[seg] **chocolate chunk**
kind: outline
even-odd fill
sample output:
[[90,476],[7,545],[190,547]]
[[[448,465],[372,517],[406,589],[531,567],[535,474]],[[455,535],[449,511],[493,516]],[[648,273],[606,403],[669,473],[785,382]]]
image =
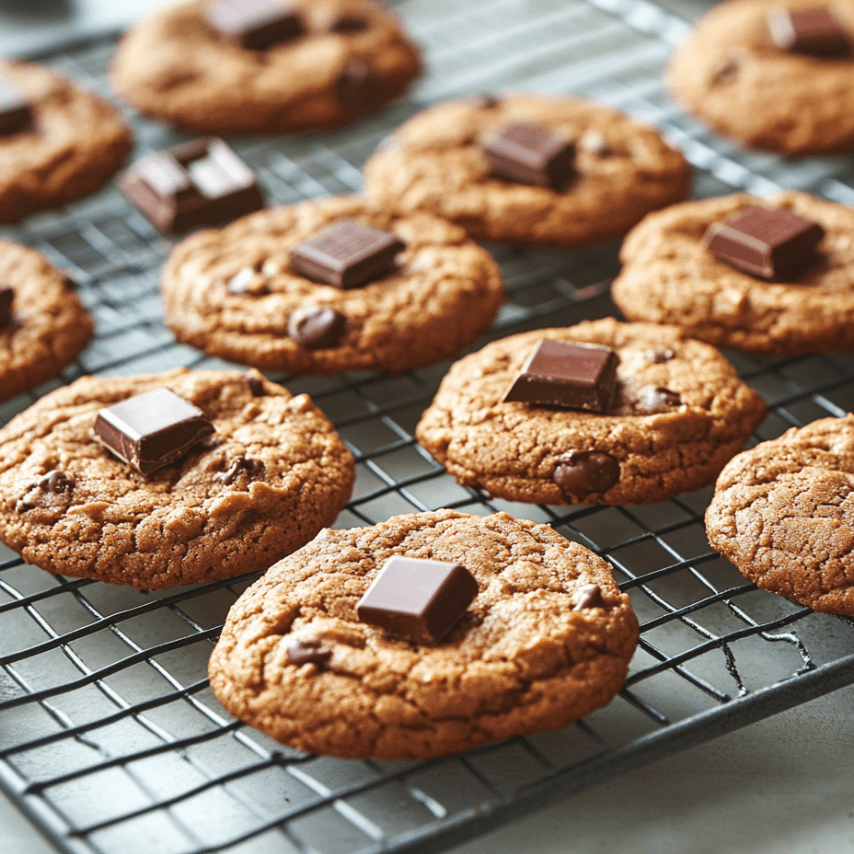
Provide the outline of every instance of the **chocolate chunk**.
[[364,31],[369,27],[369,21],[364,17],[352,12],[343,12],[332,21],[329,28],[330,32],[341,33],[350,33]]
[[275,0],[217,0],[206,9],[205,16],[210,26],[227,39],[247,49],[260,50],[295,39],[304,33],[305,29],[301,17],[292,9]]
[[644,351],[643,355],[646,360],[659,364],[669,361],[675,357],[675,352],[670,348],[662,350],[654,350],[652,349]]
[[656,413],[667,412],[681,405],[681,397],[678,393],[663,387],[650,387],[643,394],[639,402],[638,407],[641,411],[649,413]]
[[357,613],[360,621],[381,627],[390,634],[421,643],[435,643],[442,639],[460,619],[477,594],[478,586],[476,580],[462,565],[400,556],[395,556],[388,560],[358,604]]
[[32,110],[23,93],[7,78],[0,76],[0,136],[10,136],[28,128],[32,124],[33,116]]
[[34,487],[30,489],[26,495],[18,500],[15,506],[16,512],[23,512],[38,506],[51,496],[67,494],[74,489],[74,481],[62,471],[52,470],[45,474]]
[[737,77],[741,67],[740,63],[736,58],[729,58],[713,72],[711,80],[713,85],[724,85],[733,82]]
[[331,308],[324,306],[305,306],[295,310],[289,317],[287,327],[288,336],[296,342],[307,349],[314,349],[335,346],[341,338],[345,330],[347,323],[346,317],[341,313]]
[[12,305],[14,297],[14,290],[8,286],[0,286],[0,329],[8,325],[12,319]]
[[573,451],[563,457],[558,463],[552,478],[564,493],[585,496],[592,493],[604,493],[618,482],[620,474],[620,468],[618,460],[608,453],[592,451]]
[[598,584],[589,584],[581,588],[578,592],[573,605],[573,611],[579,611],[586,608],[599,607],[604,607],[604,603],[601,592],[601,589]]
[[135,396],[98,412],[94,427],[94,438],[121,460],[146,475],[175,462],[215,429],[199,409],[167,388],[161,388]]
[[217,476],[226,485],[230,485],[239,479],[244,474],[246,481],[250,481],[262,479],[266,470],[264,463],[260,460],[241,456],[234,461],[226,472]]
[[483,152],[491,168],[492,174],[515,181],[560,190],[574,172],[574,147],[571,142],[556,136],[546,129],[538,126],[523,124],[516,124],[506,127],[500,135],[483,144]]
[[784,8],[773,8],[767,14],[767,24],[772,39],[777,46],[785,51],[816,56],[833,56],[847,54],[851,46],[847,31],[838,18],[826,9],[791,10]]
[[705,245],[716,257],[741,270],[764,279],[791,280],[798,277],[818,260],[817,246],[826,233],[818,223],[804,218],[785,208],[771,210],[756,206],[747,206],[733,219],[724,223],[714,223],[707,229],[704,239]]
[[298,666],[311,663],[321,667],[326,664],[332,655],[332,650],[323,648],[321,640],[313,639],[297,639],[289,644],[287,651],[288,662]]
[[600,412],[606,411],[610,404],[616,384],[616,368],[619,360],[615,352],[608,347],[576,345],[552,340],[543,340],[534,348],[504,396],[504,402],[517,401],[538,405],[547,405]]
[[383,92],[383,83],[374,71],[372,66],[365,59],[354,57],[349,59],[340,74],[336,83],[336,94],[339,101],[345,105],[352,104],[360,107],[377,102],[381,99]]
[[213,138],[193,141],[164,152],[146,157],[119,177],[118,184],[121,191],[155,226],[164,235],[180,234],[198,226],[216,224],[262,208],[264,204],[254,174],[238,156],[220,139]]
[[318,237],[291,250],[290,259],[295,271],[313,281],[335,286],[344,289],[357,287],[379,278],[392,267],[396,254],[405,248],[405,244],[394,235],[350,220],[343,220],[336,226]]
[[264,386],[262,376],[253,369],[245,372],[244,376],[252,394],[254,397],[266,396],[266,392]]

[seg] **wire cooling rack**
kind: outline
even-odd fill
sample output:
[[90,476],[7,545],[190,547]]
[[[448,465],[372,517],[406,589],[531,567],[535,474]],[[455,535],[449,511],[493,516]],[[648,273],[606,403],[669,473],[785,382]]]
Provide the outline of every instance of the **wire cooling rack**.
[[[0,783],[61,851],[133,854],[222,851],[330,854],[437,851],[610,777],[854,682],[853,622],[820,615],[754,588],[708,546],[701,521],[711,488],[648,507],[537,507],[496,501],[458,486],[414,443],[413,428],[449,365],[445,363],[397,378],[357,374],[321,379],[278,377],[295,393],[307,391],[331,417],[357,457],[358,475],[354,497],[337,522],[339,527],[372,524],[397,513],[452,507],[481,515],[498,510],[551,525],[610,560],[642,623],[641,641],[625,687],[610,705],[562,731],[512,740],[447,759],[425,762],[342,761],[296,754],[230,718],[213,698],[206,681],[206,662],[228,608],[252,578],[151,593],[43,574],[0,546]],[[598,97],[660,126],[696,166],[696,195],[796,187],[847,203],[854,198],[850,161],[779,158],[741,152],[703,130],[669,103],[660,79],[667,55],[686,25],[644,0],[405,0],[394,4],[426,51],[429,72],[408,100],[345,131],[283,139],[239,141],[235,146],[257,172],[272,204],[359,190],[362,162],[394,126],[430,102],[453,95],[518,87]],[[48,390],[86,373],[111,375],[223,364],[176,343],[162,322],[157,273],[170,247],[113,189],[56,213],[41,215],[3,233],[38,249],[73,275],[97,323],[97,338],[62,378],[0,407],[1,424]],[[618,266],[615,243],[584,251],[496,249],[510,291],[492,336],[611,314],[608,285]],[[733,355],[742,376],[767,399],[772,411],[754,440],[776,437],[786,428],[852,409],[854,357],[835,355],[780,361]],[[115,39],[105,37],[46,55],[42,60],[107,94],[106,69]],[[182,137],[132,116],[140,154],[176,144]]]

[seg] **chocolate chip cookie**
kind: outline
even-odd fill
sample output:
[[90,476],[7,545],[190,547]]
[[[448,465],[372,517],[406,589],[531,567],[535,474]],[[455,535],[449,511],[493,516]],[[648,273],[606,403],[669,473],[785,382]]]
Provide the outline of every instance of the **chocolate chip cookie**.
[[[694,116],[714,130],[746,146],[783,153],[816,154],[844,151],[854,145],[854,93],[850,84],[854,70],[854,3],[845,0],[824,6],[812,0],[738,0],[717,5],[694,26],[689,36],[673,55],[666,76],[671,94]],[[775,43],[775,15],[824,9],[837,19],[837,33],[828,32],[823,45],[779,37]],[[839,49],[827,50],[835,41]]]
[[[86,577],[148,590],[230,577],[264,568],[308,542],[322,527],[332,522],[349,498],[354,478],[354,460],[327,419],[305,394],[293,396],[255,371],[177,371],[124,378],[87,377],[47,395],[0,430],[0,539],[28,562],[52,573]],[[163,437],[164,406],[149,393],[182,398],[181,410],[197,410],[213,429],[193,427],[196,442],[180,456],[144,475],[139,470],[146,451],[134,453],[134,442],[153,442],[155,452]],[[128,422],[128,435],[117,443],[122,459],[105,448],[103,431],[93,432],[100,415],[114,425]],[[139,395],[148,395],[140,407]]]
[[665,142],[656,130],[610,107],[582,99],[531,94],[510,94],[447,102],[424,111],[401,126],[387,144],[370,158],[365,168],[366,194],[382,205],[402,212],[425,211],[462,225],[474,239],[523,244],[586,245],[622,235],[649,212],[686,198],[690,187],[690,168],[681,154]]
[[[218,0],[193,0],[156,11],[136,24],[123,38],[113,58],[111,77],[115,90],[133,106],[145,114],[189,131],[225,135],[286,133],[343,126],[403,95],[421,71],[420,52],[407,36],[396,16],[382,4],[371,0],[275,0],[259,4],[270,8],[246,11],[245,7],[260,5]],[[273,30],[257,24],[276,19]]]
[[[222,229],[199,232],[179,244],[164,267],[162,290],[166,321],[180,340],[213,355],[266,370],[313,374],[334,374],[351,369],[399,373],[453,356],[488,328],[504,297],[501,271],[489,253],[467,238],[462,228],[424,214],[396,214],[372,206],[360,197],[339,197],[251,214]],[[367,279],[351,276],[367,270]],[[335,261],[329,253],[344,253]],[[347,273],[342,280],[337,264]]]
[[[608,318],[565,328],[534,330],[496,341],[453,365],[415,430],[418,441],[461,483],[503,499],[553,505],[580,503],[622,505],[652,503],[709,484],[764,418],[767,409],[762,397],[739,380],[732,365],[711,346],[689,339],[676,327],[624,323]],[[613,350],[617,358],[616,380],[610,402],[598,411],[586,411],[576,402],[573,409],[506,398],[543,340]],[[556,369],[544,371],[545,383],[553,382]]]
[[[618,592],[608,564],[580,545],[570,542],[547,526],[516,520],[504,513],[481,517],[443,510],[399,516],[369,528],[324,531],[310,544],[272,568],[233,605],[208,666],[212,689],[227,711],[277,740],[300,750],[337,756],[397,759],[441,756],[518,735],[563,727],[610,701],[624,681],[637,638],[637,622],[626,595]],[[388,560],[401,557],[462,564],[475,580],[479,592],[449,634],[436,643],[409,641],[360,620],[357,605]]]
[[91,339],[93,331],[92,319],[75,292],[72,280],[51,265],[41,254],[30,248],[7,241],[0,241],[0,402],[39,385],[55,376],[79,355]]
[[705,518],[710,544],[734,563],[741,573],[760,587],[822,612],[854,615],[854,429],[854,415],[841,418],[827,418],[790,430],[777,439],[764,442],[736,456],[722,471]]
[[105,184],[121,167],[133,147],[132,135],[117,109],[99,96],[50,69],[21,61],[0,61],[0,224],[14,223],[35,212],[57,208],[93,193]]
[[[628,319],[680,325],[688,335],[725,348],[764,355],[783,356],[854,350],[854,242],[850,239],[854,226],[854,209],[797,192],[784,192],[770,199],[758,199],[742,194],[685,203],[651,215],[627,236],[621,251],[624,268],[612,286],[613,299]],[[789,210],[820,225],[824,232],[813,263],[798,276],[769,281],[737,268],[713,255],[702,239],[712,225],[728,222],[751,206]]]

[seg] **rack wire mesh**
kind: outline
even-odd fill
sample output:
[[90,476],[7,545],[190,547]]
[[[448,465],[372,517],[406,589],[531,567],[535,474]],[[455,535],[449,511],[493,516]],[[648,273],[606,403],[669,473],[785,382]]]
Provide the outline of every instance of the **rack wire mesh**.
[[[509,504],[460,487],[416,445],[412,431],[449,364],[444,363],[396,378],[358,373],[324,379],[277,376],[295,393],[307,391],[330,416],[357,457],[358,475],[354,497],[336,524],[340,527],[377,523],[396,513],[450,507],[481,514],[501,510],[550,525],[610,560],[642,623],[641,641],[625,687],[611,705],[562,731],[520,738],[446,759],[424,762],[344,761],[298,754],[231,719],[214,700],[205,679],[207,659],[229,606],[253,577],[150,593],[40,573],[0,545],[0,783],[61,851],[177,854],[211,852],[434,852],[637,766],[854,682],[854,622],[820,615],[757,589],[707,546],[702,519],[711,488],[647,507],[539,507]],[[695,195],[796,187],[845,203],[854,199],[852,162],[829,158],[789,160],[741,151],[714,137],[673,106],[661,85],[665,59],[687,25],[647,0],[400,0],[394,4],[426,51],[429,73],[407,100],[344,131],[287,138],[238,140],[236,148],[255,170],[272,204],[360,190],[362,163],[393,127],[427,104],[452,95],[516,88],[579,94],[606,101],[661,127],[696,167]],[[74,206],[32,218],[3,234],[35,247],[74,276],[98,326],[96,340],[59,379],[0,407],[2,424],[40,395],[85,373],[111,375],[223,364],[177,343],[162,323],[157,273],[171,246],[111,188]],[[581,252],[491,247],[504,268],[509,298],[490,337],[614,313],[607,287],[617,268],[615,243]],[[789,427],[852,409],[854,356],[836,355],[776,361],[730,354],[746,381],[763,394],[772,411],[752,441],[773,438]],[[105,36],[39,58],[107,95],[106,70],[116,39]],[[131,115],[140,154],[176,144],[181,136]]]

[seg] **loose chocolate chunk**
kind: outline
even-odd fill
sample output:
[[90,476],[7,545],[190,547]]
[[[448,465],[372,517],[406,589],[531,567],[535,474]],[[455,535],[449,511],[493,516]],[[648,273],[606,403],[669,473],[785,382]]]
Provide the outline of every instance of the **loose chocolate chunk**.
[[566,455],[558,462],[552,479],[565,493],[582,496],[594,493],[604,493],[618,482],[620,474],[620,468],[618,460],[608,453],[591,451],[573,451]]
[[533,350],[505,394],[504,402],[517,401],[538,405],[547,405],[600,412],[606,411],[610,404],[616,384],[616,369],[619,359],[611,348],[596,346],[584,346],[544,339]]
[[515,181],[560,190],[574,172],[574,146],[572,142],[556,136],[546,129],[538,126],[523,124],[514,124],[505,128],[501,134],[483,144],[483,151],[493,174]]
[[176,461],[215,429],[199,409],[166,387],[137,395],[98,412],[94,427],[94,438],[121,460],[146,475]]
[[586,608],[599,607],[604,607],[604,603],[601,592],[601,589],[598,584],[589,584],[581,588],[578,592],[573,607],[572,611],[579,611]]
[[253,369],[251,369],[243,374],[253,396],[258,397],[267,395],[263,384],[263,377]]
[[10,136],[27,128],[31,125],[33,118],[32,110],[24,95],[14,84],[4,77],[0,76],[0,136]]
[[314,281],[346,289],[360,286],[378,278],[392,267],[396,254],[405,248],[405,244],[394,235],[350,220],[343,220],[335,227],[310,241],[296,247],[290,251],[291,264],[296,272]]
[[337,16],[331,23],[329,28],[330,32],[343,33],[350,33],[363,31],[369,27],[369,21],[364,17],[352,12],[344,12]]
[[324,306],[305,306],[295,310],[289,317],[287,327],[288,336],[296,342],[307,349],[314,349],[335,346],[341,338],[345,330],[347,323],[346,317],[341,313],[331,308]]
[[342,104],[353,104],[360,107],[367,104],[375,103],[381,99],[383,86],[382,82],[369,62],[359,57],[349,59],[340,74],[336,84],[336,93],[339,100]]
[[205,15],[208,22],[220,35],[247,49],[260,50],[295,39],[304,33],[305,29],[301,17],[292,9],[277,0],[218,0],[206,9]]
[[146,157],[118,178],[119,189],[155,226],[164,235],[180,234],[198,226],[216,224],[262,208],[264,203],[254,175],[242,160],[220,139],[213,138],[193,141],[164,152]]
[[477,594],[478,586],[476,580],[462,565],[400,556],[393,556],[384,566],[358,604],[357,613],[360,621],[381,627],[390,634],[421,643],[435,643],[442,639],[460,619]]
[[818,223],[804,218],[785,208],[773,209],[747,205],[734,219],[724,223],[714,223],[707,229],[704,239],[705,246],[718,258],[743,271],[764,279],[793,280],[803,273],[818,260],[817,246],[826,232]]
[[663,387],[650,387],[643,394],[639,402],[639,409],[644,412],[651,413],[658,413],[671,411],[673,408],[681,405],[681,397],[678,393]]
[[851,45],[847,31],[838,18],[827,9],[790,10],[785,8],[774,8],[769,11],[766,19],[771,38],[778,47],[789,52],[818,56],[833,56],[849,53]]
[[663,363],[672,359],[675,357],[675,352],[671,349],[668,348],[663,350],[654,350],[652,349],[644,351],[643,355],[645,359],[654,363]]
[[245,475],[247,481],[257,480],[262,479],[266,470],[264,463],[261,460],[239,456],[231,465],[228,470],[217,477],[226,485],[230,485],[239,479],[241,475]]
[[12,319],[12,305],[14,297],[14,290],[8,286],[0,286],[0,329],[8,325]]
[[323,648],[321,640],[313,639],[297,639],[289,644],[287,651],[288,662],[298,666],[311,663],[321,667],[326,664],[332,655],[332,650]]

